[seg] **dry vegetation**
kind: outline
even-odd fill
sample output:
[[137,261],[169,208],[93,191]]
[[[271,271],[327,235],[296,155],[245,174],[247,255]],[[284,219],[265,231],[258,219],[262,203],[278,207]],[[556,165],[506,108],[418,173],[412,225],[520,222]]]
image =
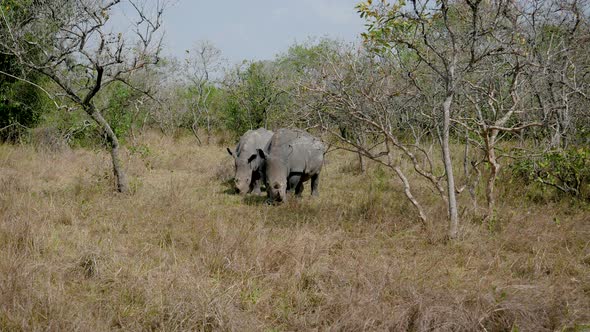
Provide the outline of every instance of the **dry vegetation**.
[[262,198],[233,196],[226,183],[231,175],[231,161],[221,146],[197,147],[189,138],[171,139],[148,133],[139,140],[144,143],[125,151],[124,159],[130,176],[131,195],[115,194],[108,153],[78,149],[51,152],[24,146],[0,145],[0,331],[63,330],[101,331],[110,330],[203,330],[267,331],[306,330],[386,330],[539,331],[560,330],[583,331],[590,322],[590,225],[588,208],[565,203],[529,203],[519,193],[504,192],[497,220],[491,227],[484,227],[465,214],[461,240],[446,242],[444,207],[432,203],[429,213],[440,213],[440,220],[425,229],[418,223],[410,205],[386,171],[372,165],[366,175],[353,175],[355,157],[339,151],[329,154],[320,185],[321,198],[312,200],[307,187],[303,198],[281,206],[266,206]]

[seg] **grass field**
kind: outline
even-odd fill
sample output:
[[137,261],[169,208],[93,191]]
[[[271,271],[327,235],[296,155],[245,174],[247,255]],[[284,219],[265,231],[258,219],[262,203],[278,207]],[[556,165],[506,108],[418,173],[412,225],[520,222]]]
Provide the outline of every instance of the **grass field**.
[[418,188],[429,215],[440,216],[431,226],[422,227],[394,177],[387,171],[372,164],[366,175],[354,175],[355,156],[338,151],[329,154],[320,183],[320,198],[310,198],[308,183],[301,200],[292,200],[281,206],[267,206],[263,198],[232,195],[227,184],[233,168],[224,146],[197,147],[188,137],[176,139],[146,133],[134,147],[125,150],[125,163],[132,189],[131,195],[114,194],[109,156],[106,152],[77,149],[52,152],[27,146],[0,145],[0,331],[104,331],[108,330],[217,331],[391,330],[396,331],[588,331],[590,322],[590,209],[573,203],[533,203],[524,199],[521,191],[503,187],[497,218],[492,225],[482,226],[468,210],[463,212],[460,240],[447,242],[445,211],[436,196],[425,188]]

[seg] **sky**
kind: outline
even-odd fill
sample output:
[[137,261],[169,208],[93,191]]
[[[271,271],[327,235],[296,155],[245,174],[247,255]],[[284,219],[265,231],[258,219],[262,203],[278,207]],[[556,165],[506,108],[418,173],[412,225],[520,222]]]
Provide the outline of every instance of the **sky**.
[[307,42],[310,38],[328,37],[350,42],[358,40],[360,34],[364,29],[364,23],[353,6],[360,0],[190,0],[181,0],[165,11],[164,23],[165,41],[164,55],[172,55],[180,58],[184,57],[184,51],[191,48],[199,41],[208,40],[221,50],[224,58],[234,63],[244,60],[261,60],[272,59],[277,54],[284,52],[295,43]]

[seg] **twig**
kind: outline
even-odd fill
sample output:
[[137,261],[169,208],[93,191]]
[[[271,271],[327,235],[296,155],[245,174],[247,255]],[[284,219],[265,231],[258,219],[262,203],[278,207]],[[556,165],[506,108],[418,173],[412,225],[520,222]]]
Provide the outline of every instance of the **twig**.
[[64,109],[62,108],[68,109],[68,107],[66,106],[61,106],[57,103],[52,95],[46,90],[42,87],[35,83],[28,80],[5,72],[1,70],[0,69],[0,74],[2,74],[15,79],[22,81],[35,87],[39,89],[45,93],[50,99],[53,102],[57,109]]

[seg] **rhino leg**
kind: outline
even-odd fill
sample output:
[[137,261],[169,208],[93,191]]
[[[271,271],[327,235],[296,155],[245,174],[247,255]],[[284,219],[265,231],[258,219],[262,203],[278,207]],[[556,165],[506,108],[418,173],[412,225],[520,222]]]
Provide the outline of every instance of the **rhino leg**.
[[299,197],[301,196],[304,189],[303,183],[304,182],[300,180],[295,190],[295,195]]
[[319,174],[316,174],[311,177],[311,191],[312,196],[319,196],[319,192],[318,188],[319,182]]
[[300,196],[303,190],[302,182],[302,176],[298,174],[296,175],[292,175],[289,177],[288,186],[290,192],[294,192],[295,196]]
[[292,183],[291,178],[289,178],[289,180],[287,182],[287,186],[286,191],[290,192],[291,193],[293,192],[295,187],[294,186]]

